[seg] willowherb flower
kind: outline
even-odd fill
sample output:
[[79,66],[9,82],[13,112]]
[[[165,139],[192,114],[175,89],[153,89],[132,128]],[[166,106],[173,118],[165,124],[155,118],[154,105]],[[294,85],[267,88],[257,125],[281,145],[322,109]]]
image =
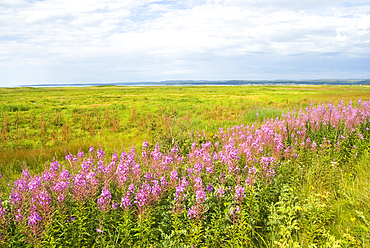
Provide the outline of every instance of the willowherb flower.
[[118,155],[116,152],[113,154],[112,155],[111,161],[118,161]]
[[225,178],[226,175],[224,173],[220,173],[219,179],[222,180],[220,179]]
[[95,151],[94,147],[91,146],[89,149],[90,154],[91,153],[94,153]]
[[220,198],[225,194],[225,189],[221,187],[219,188],[217,188],[215,195]]
[[117,210],[117,207],[119,204],[115,202],[113,203],[112,204],[112,208],[115,210]]
[[235,200],[244,200],[242,199],[246,197],[245,192],[245,188],[239,185],[235,186],[235,197],[234,195]]
[[87,171],[89,170],[92,164],[91,161],[90,157],[88,160],[84,160],[81,164],[81,166],[82,170]]
[[86,180],[92,185],[96,185],[94,186],[98,185],[99,182],[97,178],[96,177],[96,173],[94,172],[89,172],[86,176]]
[[165,188],[168,184],[167,180],[166,182],[166,177],[164,176],[163,175],[160,179],[160,183],[162,188]]
[[104,158],[105,156],[105,154],[103,150],[101,149],[100,148],[97,152],[97,153],[96,157],[99,158]]
[[186,179],[184,175],[181,180],[181,184],[183,187],[187,187],[189,184],[189,183]]
[[233,215],[235,214],[240,213],[240,209],[238,205],[236,205],[235,208],[233,207],[230,208],[230,215],[234,216]]
[[162,161],[162,165],[166,165],[174,163],[173,162],[173,158],[170,156],[165,156]]
[[128,194],[133,193],[134,193],[135,189],[136,189],[134,184],[130,184],[128,187]]
[[50,205],[51,203],[51,198],[49,193],[45,190],[42,191],[42,192],[37,195],[36,196],[37,201],[38,199],[39,204],[43,206]]
[[275,158],[273,157],[263,157],[262,156],[261,161],[262,166],[266,168],[267,167],[274,162],[275,162]]
[[153,174],[149,172],[147,172],[143,177],[147,179],[152,179],[153,178]]
[[103,233],[104,232],[101,228],[97,228],[96,231],[99,233]]
[[43,171],[42,180],[45,182],[52,181],[56,176],[56,174],[52,172],[46,172],[48,171],[44,172]]
[[197,218],[198,214],[198,208],[197,210],[196,206],[192,206],[188,211],[187,215],[189,219],[196,218]]
[[98,161],[97,173],[98,172],[103,172],[103,174],[106,168],[104,165],[104,161]]
[[145,195],[144,190],[141,189],[137,194],[136,194],[134,203],[138,205],[139,207],[143,207],[145,205],[146,201],[147,200]]
[[117,167],[116,174],[117,174],[121,177],[126,177],[129,172],[129,162],[127,161],[123,161],[121,160]]
[[152,186],[151,188],[150,184],[146,183],[143,183],[141,190],[144,193],[145,197],[149,197],[146,199],[148,199],[153,195]]
[[250,177],[246,178],[245,183],[247,185],[251,185],[252,183],[252,178],[249,176]]
[[19,194],[14,192],[14,194],[13,192],[10,196],[10,201],[11,201],[13,205],[17,205],[15,204],[22,202],[22,198]]
[[19,223],[23,221],[24,219],[24,217],[22,213],[21,209],[17,209],[15,215],[14,214],[15,218],[15,221]]
[[180,184],[176,186],[175,196],[174,200],[177,202],[181,202],[185,199],[186,195],[184,192],[185,192],[187,184],[183,182],[180,183]]
[[155,146],[155,148],[153,152],[152,151],[151,155],[153,159],[153,160],[157,160],[157,161],[161,159],[163,155],[160,151],[159,145],[158,142]]
[[206,189],[209,193],[210,192],[214,191],[214,190],[213,186],[209,184]]
[[214,166],[210,166],[206,167],[206,172],[211,174],[215,171],[212,170],[214,170]]
[[191,144],[191,150],[195,150],[196,146],[196,142],[193,142],[192,146]]
[[140,177],[141,175],[141,165],[138,163],[133,163],[131,169],[132,167],[132,171],[133,175],[137,176],[135,177]]
[[60,175],[60,178],[63,180],[68,180],[70,178],[70,174],[68,170],[63,170]]
[[288,148],[284,150],[284,154],[287,155],[289,155],[291,151],[290,147],[288,147]]
[[149,145],[147,141],[144,141],[142,147],[142,149],[147,148],[149,148]]
[[257,172],[256,168],[253,166],[251,166],[248,171],[248,174],[256,174]]
[[172,153],[177,153],[179,150],[179,148],[177,144],[175,144],[173,148],[171,150]]
[[203,156],[203,158],[202,159],[205,164],[209,166],[212,165],[212,159],[210,154],[209,153],[205,153],[204,151]]
[[30,174],[27,168],[22,171],[22,175],[25,179],[29,179],[30,178]]
[[178,174],[177,170],[173,170],[170,174],[170,179],[173,180],[178,180]]
[[153,195],[155,196],[158,197],[161,191],[161,189],[159,185],[157,180],[153,180],[153,185],[151,189],[152,196]]
[[65,196],[62,194],[61,194],[57,197],[57,201],[60,203],[64,201],[65,200]]
[[194,171],[198,173],[200,173],[203,167],[202,164],[198,162],[198,164],[197,162],[194,166]]
[[83,158],[85,155],[83,151],[79,151],[77,157],[79,158]]
[[74,160],[74,157],[71,153],[65,156],[66,161],[67,160],[72,161]]
[[130,197],[126,196],[121,198],[121,202],[120,206],[121,208],[125,208],[127,210],[131,207],[131,203],[129,198]]
[[75,186],[82,187],[86,186],[86,182],[85,177],[83,174],[77,174],[76,176],[75,174],[74,181]]
[[203,144],[202,143],[202,148],[206,149],[207,148],[211,148],[212,144],[211,142],[207,142]]
[[196,192],[196,200],[198,204],[200,204],[207,200],[205,191],[202,189],[198,190]]
[[2,202],[0,197],[0,218],[3,216],[7,213],[7,210],[3,207]]
[[267,176],[270,177],[275,177],[275,170],[272,168],[270,168],[267,172]]
[[29,190],[28,189],[28,185],[25,179],[23,178],[20,179],[15,181],[14,184],[14,188],[18,190],[19,191]]
[[106,208],[109,206],[111,199],[112,198],[111,193],[109,189],[104,187],[100,196],[97,201],[98,207],[103,211],[108,210],[110,210]]
[[201,178],[200,177],[196,177],[194,181],[195,181],[195,187],[200,188],[204,187],[203,186],[203,183]]
[[50,163],[50,171],[58,171],[61,166],[57,161],[54,161]]
[[29,217],[28,224],[29,227],[33,227],[33,226],[38,224],[42,219],[39,214],[38,214],[36,210],[32,211]]
[[219,156],[219,154],[217,153],[213,153],[212,156],[213,156],[213,160],[216,161],[220,159]]
[[30,181],[28,185],[28,189],[32,191],[34,191],[38,189],[40,186],[41,188],[41,177],[37,176],[36,175],[35,179]]
[[311,146],[312,146],[313,149],[316,149],[317,147],[317,145],[315,141],[313,141]]
[[54,186],[50,189],[53,191],[61,192],[68,188],[69,186],[69,181],[59,181],[57,182],[56,182]]
[[116,164],[116,163],[117,162],[113,161],[111,162],[106,166],[104,170],[103,169],[104,174],[109,174],[114,168]]
[[193,168],[189,167],[191,168],[186,168],[186,170],[188,174],[189,178],[191,176],[193,172]]

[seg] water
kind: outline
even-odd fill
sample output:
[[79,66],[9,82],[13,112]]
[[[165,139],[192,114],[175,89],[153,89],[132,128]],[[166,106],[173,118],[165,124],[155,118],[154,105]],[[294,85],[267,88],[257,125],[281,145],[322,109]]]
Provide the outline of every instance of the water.
[[20,87],[77,87],[100,86],[208,86],[206,85],[215,86],[238,86],[269,85],[370,85],[370,79],[350,79],[348,80],[225,80],[221,81],[193,80],[176,80],[170,81],[148,82],[127,82],[105,83],[86,83],[64,84],[46,84],[24,85],[20,85]]

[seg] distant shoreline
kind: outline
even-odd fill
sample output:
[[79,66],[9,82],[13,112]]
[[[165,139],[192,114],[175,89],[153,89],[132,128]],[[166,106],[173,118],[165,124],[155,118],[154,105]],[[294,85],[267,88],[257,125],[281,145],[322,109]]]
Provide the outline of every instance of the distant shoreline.
[[106,83],[86,83],[64,84],[44,84],[24,85],[20,85],[17,87],[81,87],[104,86],[143,86],[141,87],[150,86],[250,86],[259,85],[281,86],[304,85],[349,85],[370,85],[370,79],[353,79],[343,80],[339,79],[337,80],[225,80],[221,81],[189,80],[176,80],[170,81],[148,82],[128,82]]

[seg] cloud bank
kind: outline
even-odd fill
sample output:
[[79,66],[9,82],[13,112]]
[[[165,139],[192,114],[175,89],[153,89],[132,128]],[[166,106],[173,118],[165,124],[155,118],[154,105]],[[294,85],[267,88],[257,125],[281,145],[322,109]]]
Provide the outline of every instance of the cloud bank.
[[313,0],[237,0],[231,1],[207,0],[190,1],[112,0],[66,0],[62,1],[50,0],[0,0],[0,86],[9,86],[23,84],[56,83],[118,82],[152,81],[174,79],[267,79],[370,78],[370,5],[369,1]]

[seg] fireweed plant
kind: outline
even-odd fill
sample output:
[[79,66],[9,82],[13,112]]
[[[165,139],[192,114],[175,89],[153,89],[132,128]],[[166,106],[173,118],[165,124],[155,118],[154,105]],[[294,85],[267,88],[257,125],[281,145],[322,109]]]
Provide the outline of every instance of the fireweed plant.
[[[329,228],[336,215],[327,205],[335,197],[338,173],[343,172],[345,164],[349,165],[369,146],[370,103],[359,100],[356,104],[322,105],[284,114],[279,118],[219,130],[215,136],[208,139],[205,135],[197,134],[187,154],[183,154],[177,145],[165,152],[160,150],[160,144],[156,144],[153,150],[145,141],[140,154],[133,148],[126,152],[107,155],[102,148],[91,147],[87,153],[80,151],[77,155],[67,154],[64,161],[53,161],[40,175],[31,175],[26,168],[18,179],[8,186],[8,191],[0,194],[0,245],[6,247],[58,247],[62,246],[81,247],[169,247],[229,246],[233,247],[278,246],[284,247],[316,245],[329,246],[340,243],[340,237],[331,235]],[[305,189],[320,173],[324,175],[318,184],[323,192],[314,192],[314,186]],[[304,191],[313,191],[309,199],[300,199],[297,187]],[[323,163],[329,168],[316,167]]]

